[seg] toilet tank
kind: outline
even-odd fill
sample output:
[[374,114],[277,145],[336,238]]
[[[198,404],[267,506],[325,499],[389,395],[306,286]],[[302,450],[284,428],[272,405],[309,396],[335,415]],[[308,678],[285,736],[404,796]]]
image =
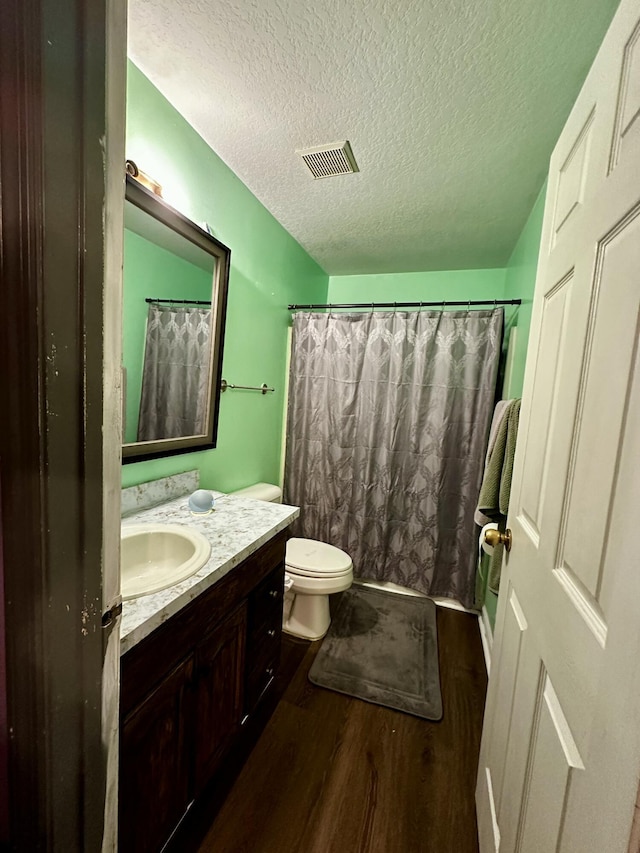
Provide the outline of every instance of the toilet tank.
[[232,495],[277,503],[282,503],[282,491],[278,486],[266,483],[257,483],[247,487],[230,493]]

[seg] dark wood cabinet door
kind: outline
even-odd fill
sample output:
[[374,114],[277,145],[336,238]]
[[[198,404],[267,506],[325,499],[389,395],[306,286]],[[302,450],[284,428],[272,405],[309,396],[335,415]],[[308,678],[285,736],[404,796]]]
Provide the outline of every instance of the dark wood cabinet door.
[[142,853],[159,851],[187,809],[191,798],[189,745],[186,741],[188,733],[186,726],[193,674],[193,655],[172,671],[123,722],[121,731],[120,766],[120,811],[119,850],[123,853]]
[[195,713],[195,776],[196,794],[210,778],[239,730],[243,713],[243,693],[247,612],[245,601],[236,610],[213,630],[200,644],[196,650]]

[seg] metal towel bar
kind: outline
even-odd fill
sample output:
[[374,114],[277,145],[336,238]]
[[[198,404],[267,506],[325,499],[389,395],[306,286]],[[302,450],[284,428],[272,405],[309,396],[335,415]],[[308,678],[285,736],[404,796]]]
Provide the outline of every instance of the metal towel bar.
[[221,379],[221,391],[223,392],[228,389],[251,390],[260,391],[263,395],[269,392],[274,392],[276,388],[268,387],[265,382],[260,386],[245,386],[228,383],[225,379]]

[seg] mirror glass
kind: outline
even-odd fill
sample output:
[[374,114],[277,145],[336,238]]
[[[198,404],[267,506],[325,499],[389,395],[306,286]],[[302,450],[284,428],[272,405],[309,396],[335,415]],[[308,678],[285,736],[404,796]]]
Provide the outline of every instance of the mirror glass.
[[134,461],[215,446],[220,390],[221,361],[230,251],[211,235],[164,202],[160,197],[127,176],[125,213],[123,292],[123,462]]

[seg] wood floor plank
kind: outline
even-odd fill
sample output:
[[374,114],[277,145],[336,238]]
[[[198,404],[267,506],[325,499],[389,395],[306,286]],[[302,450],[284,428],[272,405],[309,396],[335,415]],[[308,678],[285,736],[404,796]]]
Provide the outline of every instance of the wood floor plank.
[[285,693],[199,848],[200,853],[478,853],[474,793],[486,682],[477,618],[468,615],[438,608],[439,649],[444,712],[442,722],[433,723],[319,688],[309,683],[307,675],[320,643],[309,644],[304,653],[299,641],[284,639],[283,672],[291,679]]

